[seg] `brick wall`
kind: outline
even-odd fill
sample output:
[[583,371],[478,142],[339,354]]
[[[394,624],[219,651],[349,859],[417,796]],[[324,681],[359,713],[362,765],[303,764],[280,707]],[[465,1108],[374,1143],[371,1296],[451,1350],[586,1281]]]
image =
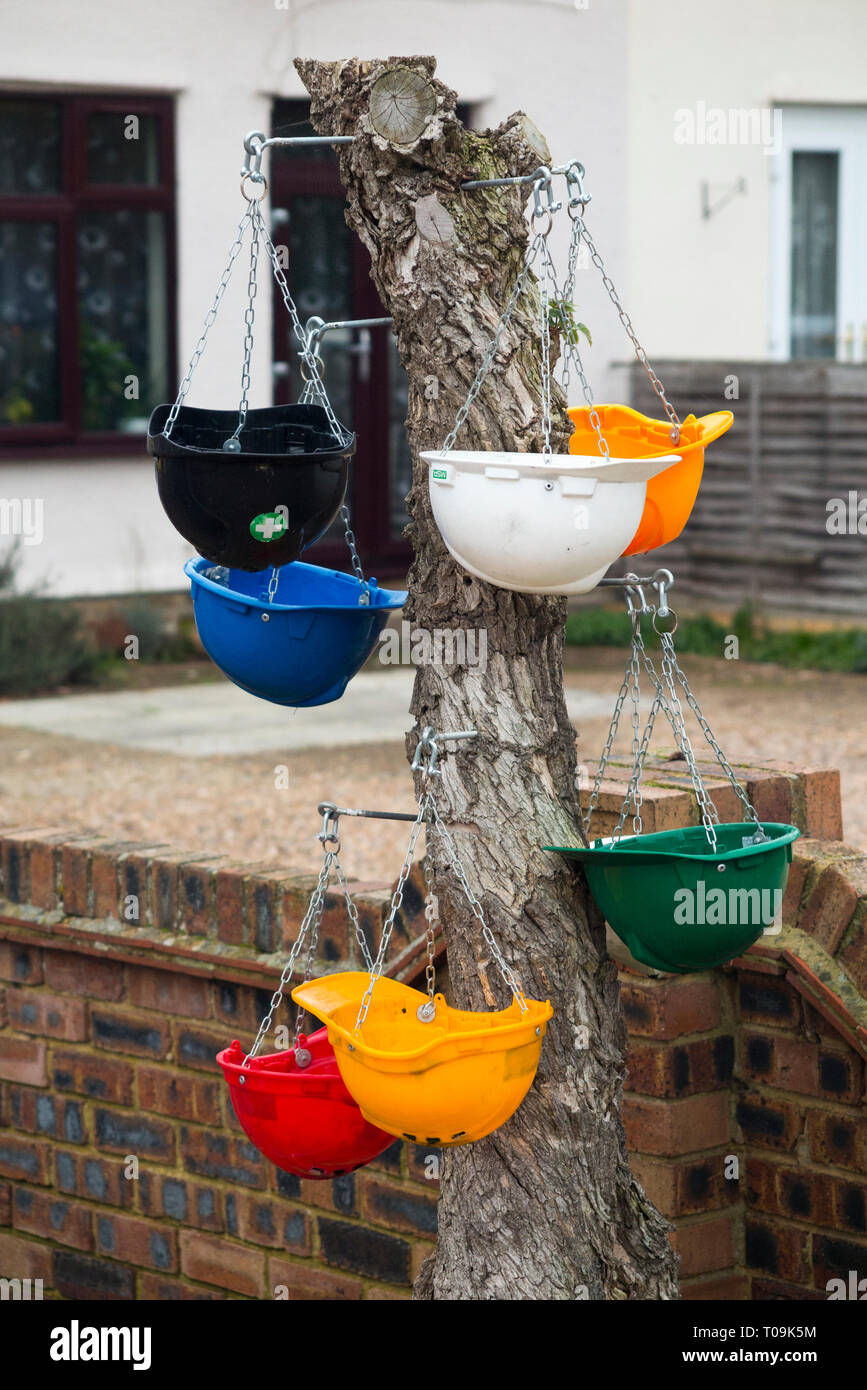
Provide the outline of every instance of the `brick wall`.
[[[330,1182],[301,1181],[278,1172],[247,1143],[235,1119],[213,1055],[233,1037],[251,1038],[281,969],[285,944],[295,936],[311,883],[221,860],[23,827],[0,836],[0,1276],[41,1278],[52,1296],[124,1299],[246,1297],[405,1298],[436,1233],[436,1156],[398,1142],[370,1167]],[[776,766],[742,770],[761,815],[802,825],[784,913],[786,927],[728,968],[694,976],[657,978],[622,964],[622,995],[630,1034],[624,1119],[635,1172],[674,1226],[685,1298],[819,1298],[831,1276],[867,1275],[867,1126],[864,1067],[867,1050],[867,858],[840,842],[839,778],[833,772]],[[644,824],[653,829],[695,818],[691,792],[677,763],[649,769]],[[421,884],[415,872],[395,934],[395,974],[412,981],[422,964]],[[321,967],[357,966],[356,946],[337,898],[327,902],[321,942]],[[390,892],[385,884],[359,894],[360,919],[367,934],[377,936]],[[623,785],[612,780],[601,797],[602,829],[622,799]]]

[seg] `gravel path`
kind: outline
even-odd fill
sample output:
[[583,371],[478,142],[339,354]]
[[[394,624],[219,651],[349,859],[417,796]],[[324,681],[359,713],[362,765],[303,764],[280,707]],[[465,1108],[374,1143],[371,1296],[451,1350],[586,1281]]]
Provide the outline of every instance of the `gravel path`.
[[[401,742],[214,757],[193,757],[82,740],[6,725],[0,729],[0,825],[57,826],[124,839],[145,840],[308,873],[319,865],[317,802],[324,799],[383,809],[413,810],[412,787]],[[845,832],[847,842],[867,848],[867,676],[826,674],[692,657],[683,661],[721,745],[733,761],[780,759],[842,768]],[[356,821],[347,826],[342,839],[347,871],[362,881],[390,880],[397,874],[408,830],[402,824]],[[572,695],[614,698],[625,658],[613,649],[571,649],[567,685]],[[608,719],[592,713],[579,724],[579,757],[593,766],[604,740]],[[282,764],[289,768],[288,787],[280,787],[275,769]],[[673,742],[660,720],[659,747]],[[581,701],[591,712],[599,707],[596,698]],[[628,748],[628,733],[618,741],[618,750]]]

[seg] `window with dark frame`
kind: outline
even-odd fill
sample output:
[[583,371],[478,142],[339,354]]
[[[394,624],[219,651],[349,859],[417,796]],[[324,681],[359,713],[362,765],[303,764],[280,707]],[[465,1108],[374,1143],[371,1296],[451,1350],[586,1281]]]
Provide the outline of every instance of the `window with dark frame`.
[[0,445],[77,450],[140,449],[151,407],[172,395],[175,378],[174,280],[175,272],[173,112],[171,98],[116,95],[35,95],[0,90]]

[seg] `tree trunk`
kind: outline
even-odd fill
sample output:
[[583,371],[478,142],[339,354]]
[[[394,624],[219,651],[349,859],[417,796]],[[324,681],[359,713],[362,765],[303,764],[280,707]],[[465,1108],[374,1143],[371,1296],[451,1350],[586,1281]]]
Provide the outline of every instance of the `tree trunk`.
[[[575,842],[580,822],[576,791],[576,737],[568,719],[562,682],[565,600],[516,594],[478,581],[453,562],[433,520],[420,450],[440,447],[469,388],[522,262],[527,233],[522,211],[527,190],[458,191],[465,179],[529,173],[546,153],[537,131],[519,112],[493,131],[467,132],[455,116],[456,94],[435,79],[432,57],[330,63],[300,60],[295,64],[312,97],[312,120],[319,133],[357,136],[338,152],[347,196],[346,220],[370,251],[373,281],[390,316],[409,383],[408,435],[414,458],[414,482],[408,501],[414,557],[406,615],[416,628],[487,631],[487,667],[422,665],[417,671],[411,708],[419,726],[478,729],[478,738],[447,755],[439,794],[447,821],[464,828],[456,836],[470,882],[526,993],[554,1004],[536,1081],[514,1118],[486,1140],[444,1151],[438,1246],[417,1279],[415,1297],[443,1299],[675,1298],[678,1286],[665,1223],[630,1174],[620,1113],[625,1036],[616,969],[606,954],[604,927],[581,878],[542,844]],[[457,447],[524,451],[541,447],[538,302],[519,304],[499,357],[465,423]],[[482,1011],[505,1006],[508,996],[457,883],[434,842],[432,854],[455,1004]],[[570,429],[559,397],[552,443],[562,451]]]

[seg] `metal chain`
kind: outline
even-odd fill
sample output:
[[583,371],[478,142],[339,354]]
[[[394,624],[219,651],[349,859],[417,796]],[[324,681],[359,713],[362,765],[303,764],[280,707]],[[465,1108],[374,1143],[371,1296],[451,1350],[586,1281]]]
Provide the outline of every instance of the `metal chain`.
[[164,437],[169,438],[179,412],[190,386],[193,374],[205,349],[209,332],[215,320],[219,306],[229,282],[234,264],[241,249],[248,224],[254,223],[257,200],[251,199],[238,227],[235,238],[230,249],[228,261],[220,280],[213,303],[205,318],[202,332],[197,343],[163,431]]
[[374,987],[382,972],[384,961],[397,913],[401,907],[405,885],[413,864],[415,846],[428,811],[433,808],[433,799],[430,791],[425,791],[420,799],[418,813],[413,824],[407,848],[396,886],[393,892],[388,914],[382,932],[377,956],[370,969],[370,980],[361,1001],[356,1022],[355,1031],[360,1029],[367,1016]]
[[[562,388],[567,398],[571,379],[571,365],[575,366],[579,379],[585,404],[589,410],[589,420],[596,433],[599,452],[604,459],[610,458],[610,450],[602,431],[601,420],[595,406],[593,393],[583,365],[579,347],[577,330],[567,318],[567,307],[573,303],[575,269],[577,262],[577,249],[580,242],[580,232],[574,219],[570,242],[567,274],[562,291],[556,295],[562,307],[563,327],[563,363]],[[546,244],[545,249],[550,275],[554,277],[553,265]]]
[[433,890],[434,886],[433,868],[430,858],[430,848],[428,844],[424,862],[424,875],[427,891],[425,902],[426,936],[427,944],[426,983],[430,1007],[433,1011],[436,986],[435,948],[435,924],[439,922],[438,900]]
[[370,587],[364,575],[363,567],[358,554],[355,535],[350,523],[351,519],[348,506],[344,503],[340,509],[340,516],[344,524],[345,538],[350,554],[353,571],[361,587],[358,602],[359,606],[370,606]]
[[[324,907],[324,893],[319,898],[316,911],[309,934],[308,946],[303,978],[304,982],[310,980],[317,953]],[[309,1051],[305,1054],[301,1041],[303,1031],[302,1026],[306,1014],[306,1010],[303,1005],[299,1005],[296,1015],[296,1022],[293,1048],[296,1054],[296,1065],[308,1064],[310,1059]],[[334,854],[337,863],[337,850]]]
[[434,826],[446,848],[451,866],[459,881],[472,911],[482,926],[482,934],[505,983],[518,1004],[522,1013],[526,1013],[528,1008],[523,991],[511,967],[506,960],[485,919],[483,908],[471,888],[453,840],[441,818],[436,804],[432,802]]
[[674,676],[680,685],[709,745],[712,749],[721,767],[747,813],[747,818],[752,820],[761,831],[761,825],[758,814],[736,777],[732,768],[721,749],[677,659],[671,633],[659,633],[662,647],[668,649],[670,667]]
[[[248,396],[251,378],[251,362],[254,338],[255,302],[257,291],[257,274],[259,243],[259,229],[257,220],[253,217],[247,295],[247,304],[244,317],[245,331],[241,380],[241,393],[238,423],[234,432],[223,444],[223,449],[230,451],[240,451],[240,435],[245,425],[248,409]],[[233,446],[233,442],[237,445],[237,450]]]
[[262,216],[261,207],[257,203],[252,215],[259,228],[263,243],[269,256],[276,281],[291,321],[297,340],[302,344],[301,357],[308,368],[311,378],[315,383],[315,388],[325,411],[335,439],[343,446],[349,442],[349,436],[337,419],[330,402],[321,377],[315,355],[308,347],[299,315],[274,246]]
[[623,305],[590,233],[584,221],[582,208],[573,219],[587,247],[594,264],[602,276],[603,284],[614,306],[620,320],[632,344],[636,356],[647,374],[654,391],[660,400],[672,427],[671,438],[674,443],[679,442],[682,424],[674,408],[668,400],[663,385],[653,369],[639,340],[631,320]]
[[[663,689],[654,665],[642,641],[641,650],[645,667],[657,693],[659,703],[669,722],[678,748],[685,759],[695,793],[702,821],[712,852],[716,854],[717,844],[715,825],[719,819],[714,805],[708,794],[697,766],[691,742],[686,731],[683,713],[676,691],[673,687],[667,652],[663,653],[663,671],[674,701],[670,702]],[[651,604],[650,611],[655,611]]]
[[598,803],[603,777],[612,753],[613,744],[617,734],[623,706],[630,687],[632,672],[632,664],[634,653],[632,649],[627,660],[626,669],[616,701],[603,751],[598,765],[588,803],[587,816],[582,816],[586,834],[589,840],[591,819]]
[[272,566],[271,575],[269,579],[267,594],[267,601],[269,605],[273,603],[276,596],[279,580],[279,568],[276,566]]
[[551,393],[552,389],[551,370],[551,335],[549,289],[549,281],[553,284],[555,300],[557,296],[557,286],[553,271],[553,266],[546,241],[543,246],[543,274],[539,281],[541,324],[541,370],[543,427],[544,441],[544,457],[547,464],[551,461]]
[[321,909],[320,905],[328,885],[331,868],[336,852],[331,850],[326,850],[324,862],[315,888],[295,941],[281,975],[279,983],[272,996],[268,1011],[261,1023],[251,1051],[246,1057],[242,1065],[246,1067],[256,1055],[260,1046],[270,1030],[274,1013],[281,1003],[285,986],[291,980],[297,960],[311,925],[316,918]]
[[343,892],[348,916],[352,926],[366,966],[371,971],[374,963],[367,940],[361,927],[357,909],[351,894],[339,857],[335,853],[335,871],[337,880]]
[[506,307],[502,313],[465,399],[457,413],[454,424],[443,445],[443,452],[450,450],[454,445],[458,433],[466,419],[470,409],[490,370],[499,348],[502,337],[509,324],[516,305],[528,282],[532,266],[545,240],[546,233],[535,231],[528,243],[523,266],[515,281]]

